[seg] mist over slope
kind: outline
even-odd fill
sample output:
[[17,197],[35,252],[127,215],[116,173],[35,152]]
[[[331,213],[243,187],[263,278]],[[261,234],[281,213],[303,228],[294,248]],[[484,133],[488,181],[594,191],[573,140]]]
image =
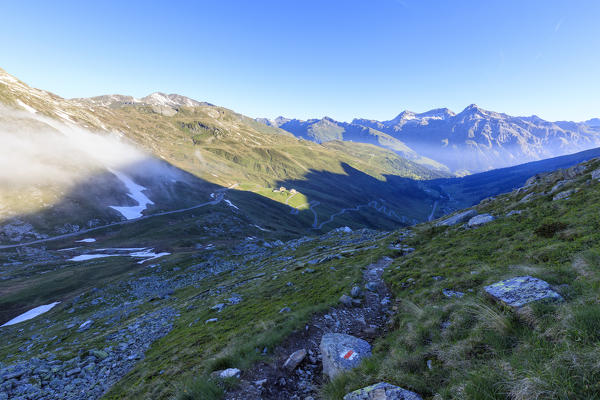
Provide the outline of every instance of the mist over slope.
[[[182,209],[216,200],[215,192],[229,188],[237,207],[261,224],[271,224],[296,232],[330,228],[343,224],[393,227],[425,218],[434,200],[423,191],[407,181],[394,185],[387,185],[388,179],[407,178],[419,180],[447,177],[449,174],[374,145],[353,143],[350,147],[344,142],[321,144],[299,139],[278,127],[270,127],[227,109],[173,94],[154,93],[141,99],[120,95],[110,95],[69,100],[29,86],[0,69],[0,102],[3,106],[0,116],[3,167],[0,194],[4,200],[0,215],[0,224],[5,240],[15,241],[57,234],[119,221],[124,218],[121,207],[138,207],[139,200],[148,205],[139,215]],[[278,203],[269,217],[256,207],[263,201]],[[113,169],[127,174],[129,180],[120,179]],[[358,191],[353,189],[358,182],[370,190]],[[415,197],[427,200],[409,207]],[[135,193],[146,193],[147,198],[136,197]],[[139,191],[135,185],[143,186],[147,192]]]

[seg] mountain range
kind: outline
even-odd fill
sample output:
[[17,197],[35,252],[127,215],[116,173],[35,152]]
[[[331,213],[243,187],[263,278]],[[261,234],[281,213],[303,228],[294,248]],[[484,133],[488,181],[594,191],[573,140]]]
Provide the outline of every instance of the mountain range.
[[[405,111],[390,121],[355,120],[350,124],[327,119],[303,121],[281,118],[257,121],[228,109],[175,94],[154,93],[143,98],[121,95],[107,95],[88,98],[67,99],[29,86],[0,69],[0,131],[2,172],[0,176],[0,241],[7,244],[37,240],[128,221],[122,207],[139,207],[138,217],[184,209],[215,200],[216,192],[242,212],[249,225],[293,235],[340,226],[391,228],[423,221],[500,193],[500,187],[474,190],[473,180],[443,181],[456,175],[545,158],[595,146],[600,128],[593,120],[584,123],[546,122],[536,117],[512,117],[471,106],[458,114],[444,108],[418,114]],[[527,176],[548,169],[548,164],[532,164],[520,175],[507,175],[501,190],[517,188]],[[586,152],[571,158],[572,164],[590,158]]]
[[[537,161],[538,157],[592,146],[600,128],[598,121],[549,123],[534,117],[512,117],[471,107],[458,114],[442,108],[421,114],[405,112],[390,121],[287,120],[257,121],[228,109],[175,94],[154,93],[142,98],[118,95],[71,99],[31,87],[0,69],[0,399],[118,400],[122,399],[201,400],[364,399],[369,396],[420,399],[471,399],[596,398],[599,391],[600,328],[599,279],[600,147]],[[512,163],[519,159],[535,159],[527,163],[490,170],[490,164]]]
[[597,118],[582,122],[571,122],[567,121],[549,122],[536,116],[518,117],[482,109],[473,103],[458,114],[446,108],[435,109],[422,113],[403,111],[391,120],[383,121],[364,119],[355,119],[350,123],[336,121],[328,117],[303,121],[279,117],[273,120],[258,119],[267,125],[281,128],[299,137],[319,143],[335,140],[340,140],[374,144],[392,150],[406,158],[420,162],[434,160],[428,164],[437,168],[444,166],[457,175],[464,175],[572,153],[600,146],[600,125]]

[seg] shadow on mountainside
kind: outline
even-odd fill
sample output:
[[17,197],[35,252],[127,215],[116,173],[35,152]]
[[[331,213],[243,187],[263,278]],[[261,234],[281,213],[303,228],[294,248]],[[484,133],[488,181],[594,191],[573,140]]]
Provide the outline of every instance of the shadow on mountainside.
[[[303,235],[320,233],[342,226],[391,230],[478,203],[483,198],[496,195],[523,185],[526,179],[537,173],[571,166],[585,160],[600,156],[600,148],[585,152],[461,178],[426,181],[416,181],[396,176],[385,176],[382,181],[344,164],[343,174],[311,170],[301,179],[279,181],[279,186],[297,190],[305,195],[310,208],[296,211],[290,206],[252,192],[219,186],[172,167],[178,175],[175,183],[164,179],[154,180],[146,173],[151,169],[147,164],[133,165],[124,170],[138,183],[148,188],[147,195],[155,204],[148,209],[150,214],[136,220],[125,221],[110,205],[133,205],[123,185],[111,173],[102,173],[78,184],[57,203],[48,208],[35,213],[19,215],[15,219],[46,229],[49,236],[60,235],[79,224],[81,230],[57,240],[11,248],[0,249],[0,323],[38,305],[72,297],[107,280],[115,281],[140,267],[135,261],[119,258],[118,262],[100,261],[83,267],[67,262],[69,255],[58,250],[81,247],[84,252],[87,245],[75,242],[84,238],[96,238],[102,247],[145,247],[172,253],[171,257],[201,257],[208,244],[227,247],[251,237],[260,240],[286,240]],[[91,231],[81,231],[89,228],[89,221],[93,222]],[[24,243],[36,237],[24,237]],[[437,204],[435,215],[431,212]]]

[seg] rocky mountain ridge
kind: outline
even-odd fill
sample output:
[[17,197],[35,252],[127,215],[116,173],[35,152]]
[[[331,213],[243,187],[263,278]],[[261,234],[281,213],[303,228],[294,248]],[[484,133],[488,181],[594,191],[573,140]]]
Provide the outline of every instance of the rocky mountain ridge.
[[330,118],[303,121],[280,118],[266,123],[280,127],[300,137],[319,142],[326,140],[344,140],[369,141],[363,137],[344,138],[339,131],[332,131],[331,126],[345,127],[343,126],[365,127],[393,139],[393,143],[401,143],[404,149],[396,149],[388,142],[382,140],[373,143],[401,153],[408,148],[411,155],[417,154],[449,167],[452,172],[459,175],[489,170],[572,153],[600,146],[600,127],[594,119],[583,122],[570,122],[566,121],[548,122],[536,116],[516,117],[484,109],[473,103],[457,114],[445,108],[431,110],[423,113],[404,111],[391,120],[383,121],[364,119],[354,119],[350,124],[334,121]]

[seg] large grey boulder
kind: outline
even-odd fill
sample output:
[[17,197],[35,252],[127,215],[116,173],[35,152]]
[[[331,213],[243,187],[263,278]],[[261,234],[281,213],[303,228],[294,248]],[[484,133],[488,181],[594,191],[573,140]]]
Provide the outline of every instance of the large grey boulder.
[[464,222],[468,220],[477,214],[476,210],[471,209],[460,213],[458,213],[437,223],[436,222],[436,226],[452,226]]
[[555,184],[550,191],[551,194],[556,192],[560,190],[562,188],[574,182],[572,181],[574,180],[562,180]]
[[477,227],[488,223],[493,221],[495,219],[492,215],[488,214],[481,214],[475,216],[470,219],[469,218],[468,225],[470,227]]
[[371,347],[369,343],[364,340],[357,338],[353,336],[339,333],[328,333],[323,336],[320,345],[320,349],[322,356],[323,374],[328,376],[332,379],[341,372],[352,369],[359,365],[362,359],[371,355]]
[[553,197],[553,201],[565,199],[570,198],[568,197],[576,191],[572,189],[558,193]]
[[519,307],[532,302],[541,300],[552,301],[563,301],[563,298],[558,293],[551,289],[550,285],[546,282],[540,279],[529,276],[522,276],[501,281],[485,287],[484,290],[494,298],[505,303],[510,306]]
[[355,391],[354,391],[345,395],[343,400],[422,400],[422,397],[415,393],[387,383],[381,382]]

